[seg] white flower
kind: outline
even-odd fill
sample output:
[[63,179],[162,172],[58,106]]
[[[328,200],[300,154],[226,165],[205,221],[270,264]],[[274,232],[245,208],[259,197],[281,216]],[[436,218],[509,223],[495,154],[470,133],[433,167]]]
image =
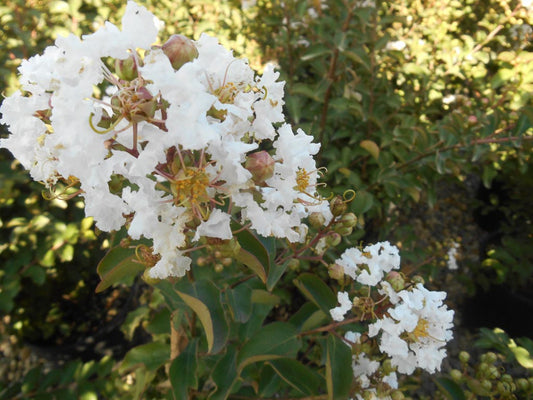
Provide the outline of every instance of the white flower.
[[405,41],[399,40],[397,41],[388,42],[386,45],[386,50],[390,50],[401,51],[405,49],[406,45]]
[[446,296],[446,292],[436,292],[425,289],[422,284],[418,284],[412,291],[404,290],[398,293],[400,300],[389,312],[389,316],[385,316],[369,326],[369,336],[374,337],[381,332],[380,345],[380,350],[390,356],[392,365],[397,367],[398,372],[402,373],[411,374],[416,367],[422,368],[432,373],[440,369],[442,359],[446,356],[445,345],[452,337],[451,327],[452,329],[453,311],[449,310],[442,302]]
[[230,215],[218,209],[214,209],[210,216],[208,220],[203,222],[197,227],[195,237],[194,235],[193,241],[197,241],[200,236],[210,237],[228,240],[233,237],[230,227]]
[[451,246],[447,253],[448,259],[447,265],[449,270],[457,270],[458,268],[457,260],[456,258],[458,254],[458,249],[460,246],[459,244],[454,242]]
[[337,297],[338,301],[341,305],[330,310],[331,317],[336,321],[344,321],[344,316],[347,312],[351,310],[353,304],[349,297],[349,294],[346,292],[337,292]]
[[384,242],[379,242],[373,245],[366,246],[362,252],[356,248],[349,248],[342,254],[340,259],[336,260],[336,264],[342,266],[345,274],[363,284],[373,286],[377,285],[381,280],[385,274],[389,272],[393,269],[398,269],[400,265],[399,249],[386,241]]

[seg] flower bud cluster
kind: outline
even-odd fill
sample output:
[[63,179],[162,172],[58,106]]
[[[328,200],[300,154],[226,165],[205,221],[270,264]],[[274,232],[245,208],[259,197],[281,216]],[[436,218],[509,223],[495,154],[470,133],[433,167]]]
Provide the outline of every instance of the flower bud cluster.
[[450,377],[459,385],[464,388],[464,392],[466,396],[480,398],[482,397],[504,399],[530,398],[533,394],[533,378],[512,376],[506,372],[503,355],[492,352],[488,352],[481,355],[478,361],[473,360],[469,353],[462,350],[459,354],[459,358],[461,365],[461,369],[452,369],[449,373]]
[[76,187],[84,198],[86,215],[93,217],[100,231],[113,231],[125,226],[132,239],[151,239],[155,264],[147,263],[151,278],[182,277],[190,267],[191,260],[185,253],[213,239],[230,242],[233,238],[230,221],[248,225],[260,235],[287,239],[291,242],[304,241],[307,230],[303,221],[311,214],[324,216],[324,224],[330,216],[328,203],[315,193],[318,175],[314,157],[321,147],[300,129],[295,133],[285,121],[282,108],[284,82],[277,82],[279,74],[268,64],[262,76],[256,76],[245,60],[236,58],[212,37],[203,34],[196,42],[181,35],[173,35],[162,45],[154,45],[162,23],[144,8],[129,1],[122,22],[122,30],[109,23],[93,34],[78,38],[73,35],[59,39],[42,54],[23,62],[20,68],[22,90],[6,99],[1,106],[2,122],[10,126],[11,136],[0,141],[0,146],[9,149],[30,172],[34,179],[45,183],[51,191],[59,181]]

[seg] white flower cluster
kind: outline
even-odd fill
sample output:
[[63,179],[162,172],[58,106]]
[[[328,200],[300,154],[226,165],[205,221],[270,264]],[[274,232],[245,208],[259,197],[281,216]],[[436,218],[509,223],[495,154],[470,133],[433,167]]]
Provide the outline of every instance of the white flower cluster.
[[454,312],[448,309],[443,303],[447,293],[427,290],[420,282],[411,290],[403,290],[398,293],[398,298],[392,301],[395,307],[388,310],[389,316],[385,316],[369,326],[369,337],[375,337],[381,330],[380,350],[390,356],[392,365],[397,367],[399,373],[411,374],[418,367],[433,373],[440,369],[441,362],[446,356],[445,344],[452,339],[453,316]]
[[348,248],[335,263],[343,267],[345,274],[362,284],[372,286],[376,286],[382,279],[384,275],[392,270],[400,268],[400,257],[398,248],[386,241],[367,246],[361,251],[356,248]]
[[[452,322],[454,313],[442,303],[447,293],[428,290],[420,283],[407,289],[400,290],[405,286],[404,279],[399,273],[391,270],[400,268],[400,257],[398,248],[387,242],[381,242],[364,248],[363,251],[353,248],[346,250],[336,264],[342,266],[345,274],[361,284],[369,286],[369,292],[361,297],[350,298],[350,294],[346,291],[336,294],[340,305],[330,310],[331,317],[336,321],[343,321],[346,313],[354,308],[358,317],[369,316],[375,321],[368,326],[367,338],[377,338],[380,352],[385,354],[391,365],[398,373],[410,374],[417,368],[422,368],[432,373],[440,369],[441,362],[446,355],[444,347],[448,341],[452,339]],[[371,392],[378,386],[376,382],[386,382],[391,389],[397,389],[396,375],[389,372],[386,376],[380,369],[380,362],[362,353],[356,353],[353,357],[353,365],[354,375],[362,388]],[[350,332],[346,336],[347,342],[354,344],[361,342],[361,334]],[[370,290],[374,286],[382,297],[376,301],[372,299]],[[383,354],[378,357],[383,363]],[[387,280],[382,280],[388,272]],[[361,293],[367,289],[361,288]]]
[[94,33],[80,38],[73,35],[59,39],[42,54],[23,62],[19,70],[22,90],[6,99],[1,106],[2,122],[10,126],[11,137],[1,140],[0,146],[9,149],[34,178],[52,188],[60,182],[78,188],[85,201],[86,214],[93,217],[98,228],[104,231],[118,230],[124,225],[133,239],[144,237],[153,241],[153,254],[157,261],[148,274],[153,277],[183,276],[190,267],[191,260],[182,252],[194,246],[193,242],[205,237],[227,240],[233,237],[229,222],[233,216],[262,235],[285,238],[293,242],[303,240],[306,231],[302,220],[318,202],[315,192],[317,172],[313,156],[320,148],[302,131],[294,132],[284,121],[282,110],[284,82],[276,81],[279,75],[268,65],[260,78],[256,76],[245,60],[237,59],[214,38],[203,34],[197,42],[181,37],[172,38],[161,46],[153,46],[162,23],[144,8],[128,1],[121,30],[110,22]]

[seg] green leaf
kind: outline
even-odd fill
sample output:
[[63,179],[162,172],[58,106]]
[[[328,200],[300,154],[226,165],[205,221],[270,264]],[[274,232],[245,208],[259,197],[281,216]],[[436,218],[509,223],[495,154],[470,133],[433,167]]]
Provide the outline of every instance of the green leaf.
[[198,339],[193,339],[179,356],[174,359],[170,367],[169,374],[170,381],[173,389],[173,393],[175,400],[181,399],[186,400],[190,398],[188,388],[197,389],[198,385],[197,363],[198,351]]
[[283,358],[282,359],[270,360],[268,363],[285,382],[305,395],[309,395],[318,394],[319,390],[325,386],[325,381],[323,377],[310,368],[293,359]]
[[525,368],[532,369],[533,367],[533,359],[531,355],[527,349],[523,347],[517,346],[515,342],[512,339],[511,342],[508,346],[511,351],[514,355],[519,364],[523,366]]
[[326,370],[326,380],[328,395],[328,400],[344,400],[348,398],[353,379],[352,362],[352,356],[350,347],[345,344],[342,340],[333,335],[329,335],[327,341]]
[[372,157],[377,160],[379,157],[380,150],[379,147],[374,141],[370,140],[362,140],[359,145],[368,152],[369,152]]
[[302,61],[308,61],[318,57],[320,57],[331,54],[331,49],[330,49],[324,45],[315,45],[308,48],[307,47],[305,54],[299,58]]
[[270,255],[264,243],[255,235],[250,230],[246,229],[239,232],[236,236],[241,248],[241,249],[237,255],[237,260],[247,266],[255,272],[262,281],[264,283],[266,283],[266,271],[268,271],[270,264]]
[[433,379],[441,391],[445,394],[448,399],[453,400],[464,400],[466,399],[463,391],[459,385],[451,379],[443,377],[439,378]]
[[236,256],[236,260],[250,268],[261,280],[265,284],[267,279],[265,268],[264,266],[254,254],[248,251],[243,248],[241,248]]
[[242,323],[246,323],[249,319],[252,312],[253,305],[252,304],[252,289],[248,286],[244,284],[240,284],[234,288],[225,290],[225,294],[228,306],[234,321]]
[[130,278],[134,277],[145,268],[141,263],[136,262],[135,249],[118,246],[109,251],[100,262],[97,267],[97,272],[101,279],[101,281],[96,288],[95,291],[97,293],[101,292],[113,285],[122,281],[126,278]]
[[294,281],[295,286],[302,292],[304,296],[315,304],[325,313],[330,316],[329,310],[335,307],[337,303],[336,297],[330,288],[319,278],[315,274],[307,273],[303,273],[296,279]]
[[198,316],[206,334],[209,353],[218,353],[225,345],[229,334],[229,330],[224,311],[220,297],[220,289],[210,281],[206,280],[200,280],[193,283],[185,281],[179,282],[176,289],[178,294],[181,298]]
[[280,265],[278,265],[274,263],[272,263],[270,267],[266,284],[267,290],[272,291],[272,290],[275,286],[281,277],[285,272],[288,266],[290,260],[287,260],[287,261]]
[[361,51],[358,52],[346,50],[341,53],[343,54],[350,59],[354,63],[362,65],[367,71],[371,71],[371,64],[367,54],[365,54]]
[[254,335],[242,348],[237,358],[238,372],[242,371],[243,368],[252,363],[290,356],[294,357],[302,344],[297,337],[297,331],[290,323],[275,322],[265,326]]
[[211,376],[216,386],[216,390],[209,395],[209,400],[226,400],[238,376],[237,373],[236,359],[237,355],[237,349],[233,346],[229,346],[225,355],[220,359],[213,370]]
[[361,190],[362,191],[357,191],[354,199],[351,204],[352,209],[354,213],[358,215],[363,214],[369,210],[373,205],[373,196],[369,193],[365,191]]
[[293,314],[289,321],[292,324],[297,328],[299,332],[310,330],[318,327],[330,321],[329,312],[327,315],[321,310],[312,302],[307,302],[294,314]]
[[142,364],[150,371],[154,371],[170,359],[170,347],[168,344],[159,342],[150,343],[138,346],[130,350],[126,355],[119,368],[119,372],[122,373],[133,369]]

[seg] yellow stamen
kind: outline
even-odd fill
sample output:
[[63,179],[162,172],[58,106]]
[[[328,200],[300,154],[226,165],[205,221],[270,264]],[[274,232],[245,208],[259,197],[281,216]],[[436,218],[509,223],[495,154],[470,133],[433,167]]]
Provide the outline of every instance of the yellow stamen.
[[297,181],[296,189],[300,192],[305,192],[305,191],[309,185],[310,176],[305,169],[299,169],[296,173],[296,183]]

